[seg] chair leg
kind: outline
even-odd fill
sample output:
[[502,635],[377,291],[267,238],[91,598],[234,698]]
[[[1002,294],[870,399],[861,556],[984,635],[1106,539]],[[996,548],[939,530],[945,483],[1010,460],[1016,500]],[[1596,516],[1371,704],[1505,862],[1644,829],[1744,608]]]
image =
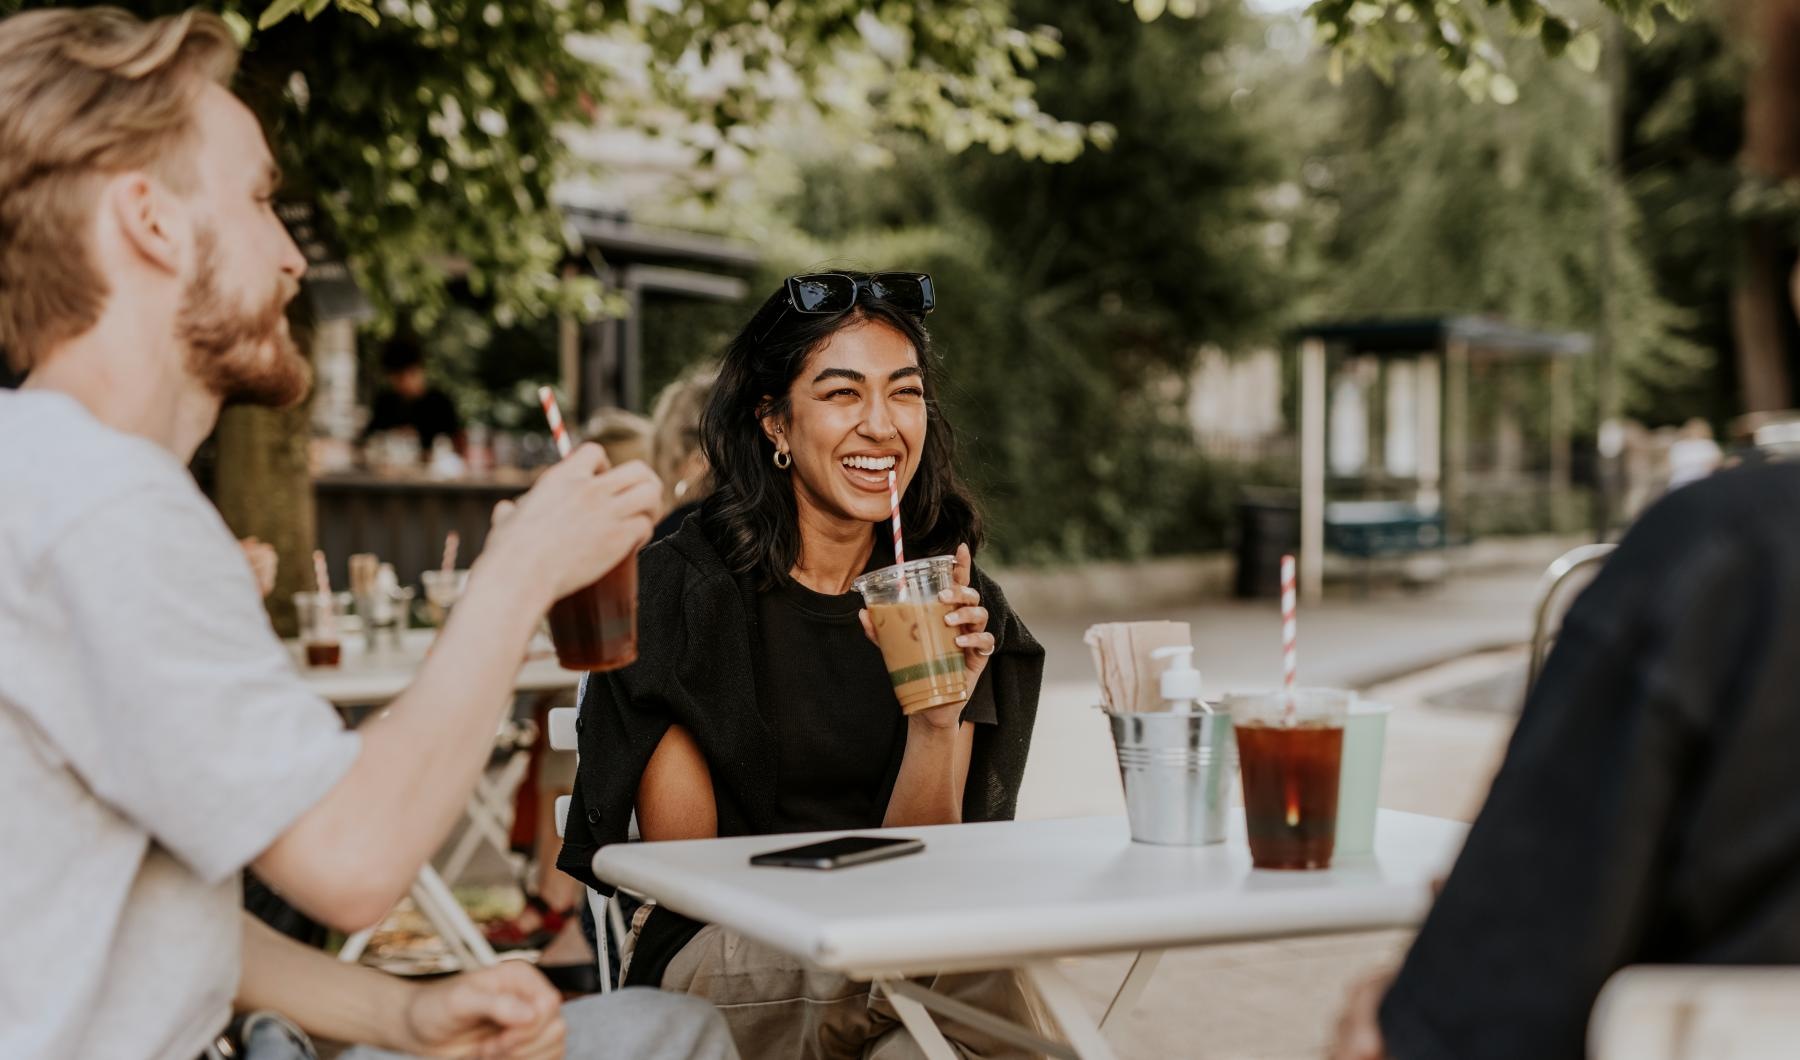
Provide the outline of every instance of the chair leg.
[[[613,980],[609,950],[609,925],[608,912],[610,904],[609,900],[590,887],[586,891],[590,907],[594,914],[596,926],[596,945],[598,968],[602,993],[610,993],[613,989]],[[624,936],[619,935],[619,944],[623,946]]]

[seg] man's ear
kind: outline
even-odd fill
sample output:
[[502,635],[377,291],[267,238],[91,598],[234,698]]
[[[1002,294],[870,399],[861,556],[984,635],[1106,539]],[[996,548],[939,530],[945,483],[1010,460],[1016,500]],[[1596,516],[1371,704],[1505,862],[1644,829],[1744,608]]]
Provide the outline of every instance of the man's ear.
[[108,181],[102,193],[102,205],[121,235],[123,244],[152,267],[175,273],[182,269],[182,246],[187,233],[186,219],[173,197],[162,185],[141,173],[127,173]]

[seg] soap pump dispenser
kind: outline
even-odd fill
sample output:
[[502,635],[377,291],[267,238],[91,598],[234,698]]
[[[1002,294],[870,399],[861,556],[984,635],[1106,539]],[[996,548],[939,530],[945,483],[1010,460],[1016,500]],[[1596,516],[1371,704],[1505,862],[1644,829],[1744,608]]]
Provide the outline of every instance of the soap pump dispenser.
[[1169,711],[1214,713],[1212,708],[1202,700],[1202,674],[1193,666],[1192,659],[1194,651],[1192,646],[1178,645],[1160,648],[1152,652],[1152,659],[1169,659],[1170,663],[1160,676],[1160,688],[1164,709]]

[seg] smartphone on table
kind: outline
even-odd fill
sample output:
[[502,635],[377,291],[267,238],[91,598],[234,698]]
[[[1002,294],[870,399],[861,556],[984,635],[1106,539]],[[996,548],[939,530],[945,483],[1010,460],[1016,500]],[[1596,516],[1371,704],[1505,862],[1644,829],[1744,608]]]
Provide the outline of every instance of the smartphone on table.
[[917,839],[856,836],[846,836],[805,845],[755,855],[750,859],[751,865],[808,868],[826,870],[889,859],[919,852],[925,848],[923,842]]

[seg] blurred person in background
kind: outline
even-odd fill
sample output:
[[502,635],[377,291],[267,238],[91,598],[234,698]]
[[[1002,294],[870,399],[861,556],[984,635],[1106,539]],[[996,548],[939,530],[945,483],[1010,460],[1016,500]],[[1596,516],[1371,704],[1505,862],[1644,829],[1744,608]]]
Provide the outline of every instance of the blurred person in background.
[[1670,471],[1669,488],[1674,489],[1697,481],[1715,472],[1723,462],[1724,454],[1715,438],[1710,424],[1702,418],[1692,418],[1681,428],[1678,436],[1671,444],[1668,455]]
[[467,458],[467,440],[460,417],[451,398],[427,381],[424,349],[415,335],[401,331],[385,342],[382,352],[384,382],[373,398],[370,418],[363,432],[364,442],[376,435],[395,430],[409,430],[418,438],[421,462],[430,459],[438,438],[446,437],[457,455]]
[[[547,472],[497,524],[436,650],[391,708],[352,732],[301,678],[269,623],[243,552],[185,467],[227,403],[291,407],[310,387],[310,367],[290,336],[286,314],[307,264],[272,207],[279,173],[255,115],[229,91],[239,48],[222,18],[197,11],[145,22],[114,8],[50,8],[14,15],[0,28],[0,339],[26,386],[0,398],[0,692],[0,906],[11,912],[0,976],[0,1057],[193,1058],[233,1033],[229,1056],[292,1056],[303,1032],[410,1054],[559,1056],[569,1048],[616,1056],[732,1056],[715,1012],[646,991],[565,1006],[538,972],[517,962],[422,984],[340,962],[245,917],[239,875],[247,865],[304,913],[349,934],[383,918],[464,812],[535,627],[554,599],[592,581],[647,540],[662,490],[647,467],[607,469],[600,449],[587,445]],[[253,1017],[232,1033],[233,1009]]]
[[703,363],[690,369],[662,390],[655,402],[651,419],[653,425],[652,466],[665,485],[665,513],[652,535],[654,542],[677,532],[687,517],[699,510],[701,504],[712,491],[710,468],[700,441],[700,419],[718,377],[717,366]]
[[619,466],[632,461],[640,461],[654,468],[653,455],[653,433],[651,421],[640,415],[621,408],[603,408],[593,413],[585,423],[583,436],[589,441],[601,445],[613,466]]

